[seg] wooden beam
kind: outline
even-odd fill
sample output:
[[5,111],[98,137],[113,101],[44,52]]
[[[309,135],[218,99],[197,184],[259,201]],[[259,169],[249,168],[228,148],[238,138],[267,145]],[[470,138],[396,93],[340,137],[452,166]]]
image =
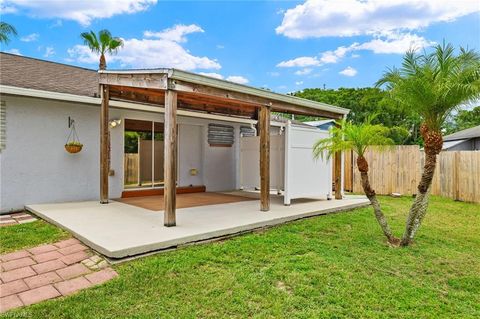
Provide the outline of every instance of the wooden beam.
[[117,74],[109,73],[99,73],[99,83],[102,84],[121,86],[125,86],[141,88],[157,89],[166,90],[167,88],[167,73],[139,74],[135,74],[121,73]]
[[266,105],[271,105],[271,109],[272,111],[311,116],[324,117],[334,119],[340,119],[344,115],[319,109],[296,105],[276,100],[238,92],[226,90],[204,85],[196,84],[176,80],[169,84],[170,88],[182,93],[182,95],[190,93],[200,97],[200,96],[209,97],[215,97],[220,101],[227,103],[230,101],[234,101],[242,103],[245,103],[259,107]]
[[270,108],[267,106],[262,106],[260,110],[259,117],[260,145],[260,207],[261,211],[269,211],[270,205]]
[[[177,105],[178,109],[183,109],[213,113],[252,118],[255,108],[256,107],[250,105],[246,106],[242,104],[223,103],[213,99],[196,99],[189,97],[178,95],[178,100]],[[138,102],[161,106],[163,107],[165,100],[164,93],[161,93],[154,91],[143,89],[133,88],[134,90],[125,89],[119,90],[118,87],[112,88],[110,90],[110,97],[113,99],[119,99],[129,101]]]
[[177,136],[176,122],[177,120],[177,94],[175,91],[167,90],[165,96],[165,115],[164,158],[164,177],[165,175],[164,192],[165,209],[164,214],[164,225],[168,227],[175,226],[176,224],[176,176],[177,166],[176,168]]
[[108,85],[101,85],[101,99],[100,122],[100,203],[104,204],[108,203],[109,193],[109,152],[109,89]]

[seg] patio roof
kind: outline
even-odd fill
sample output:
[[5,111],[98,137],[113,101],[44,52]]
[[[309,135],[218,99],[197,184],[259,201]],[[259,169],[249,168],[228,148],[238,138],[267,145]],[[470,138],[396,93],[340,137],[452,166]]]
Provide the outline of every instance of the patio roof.
[[215,113],[233,115],[255,119],[257,115],[257,108],[264,106],[269,106],[273,112],[277,112],[339,119],[348,114],[349,110],[344,108],[266,90],[176,69],[144,69],[140,70],[100,70],[100,84],[107,84],[110,88],[110,98],[113,99],[133,101],[159,105],[164,105],[165,95],[165,90],[173,90],[178,92],[178,108]]

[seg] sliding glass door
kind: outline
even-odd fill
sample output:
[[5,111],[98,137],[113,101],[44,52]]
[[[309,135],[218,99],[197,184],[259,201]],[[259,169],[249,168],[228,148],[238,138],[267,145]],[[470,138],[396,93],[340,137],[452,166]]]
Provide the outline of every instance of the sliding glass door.
[[124,188],[144,188],[163,187],[164,181],[164,128],[163,123],[149,121],[125,119],[124,146]]

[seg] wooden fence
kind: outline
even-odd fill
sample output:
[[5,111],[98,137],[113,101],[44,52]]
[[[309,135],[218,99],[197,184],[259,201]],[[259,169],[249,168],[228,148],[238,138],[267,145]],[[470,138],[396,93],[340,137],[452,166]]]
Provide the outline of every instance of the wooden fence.
[[125,185],[136,184],[139,182],[139,154],[137,153],[128,153],[124,154],[124,179]]
[[[366,157],[369,164],[369,171],[370,183],[378,194],[384,194],[399,193],[405,195],[416,194],[424,162],[424,153],[416,146],[397,146],[387,151],[381,152],[373,150],[367,152]],[[480,151],[447,151],[440,154],[437,159],[437,164],[431,190],[432,194],[448,197],[457,200],[469,202],[480,202]],[[345,153],[345,190],[361,193],[362,189],[360,175],[356,167],[356,154]]]

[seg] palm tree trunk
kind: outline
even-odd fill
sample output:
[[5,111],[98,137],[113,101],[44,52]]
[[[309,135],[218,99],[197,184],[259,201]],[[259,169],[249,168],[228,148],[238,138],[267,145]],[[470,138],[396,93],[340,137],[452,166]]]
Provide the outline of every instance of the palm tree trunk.
[[407,218],[405,231],[400,244],[402,246],[407,246],[411,244],[414,238],[416,232],[419,228],[426,214],[428,206],[429,191],[433,178],[435,170],[437,157],[441,150],[443,145],[443,141],[440,133],[438,132],[429,131],[425,128],[422,128],[423,132],[422,133],[425,143],[425,161],[424,168],[420,182],[418,186],[418,193],[411,207]]
[[384,234],[388,238],[389,243],[393,244],[398,245],[399,240],[393,235],[386,218],[382,211],[375,192],[371,187],[369,182],[368,171],[368,163],[362,155],[357,158],[357,166],[361,174],[361,180],[363,189],[373,208],[375,216]]
[[106,70],[107,67],[105,55],[103,54],[102,53],[100,57],[99,68],[101,70]]

